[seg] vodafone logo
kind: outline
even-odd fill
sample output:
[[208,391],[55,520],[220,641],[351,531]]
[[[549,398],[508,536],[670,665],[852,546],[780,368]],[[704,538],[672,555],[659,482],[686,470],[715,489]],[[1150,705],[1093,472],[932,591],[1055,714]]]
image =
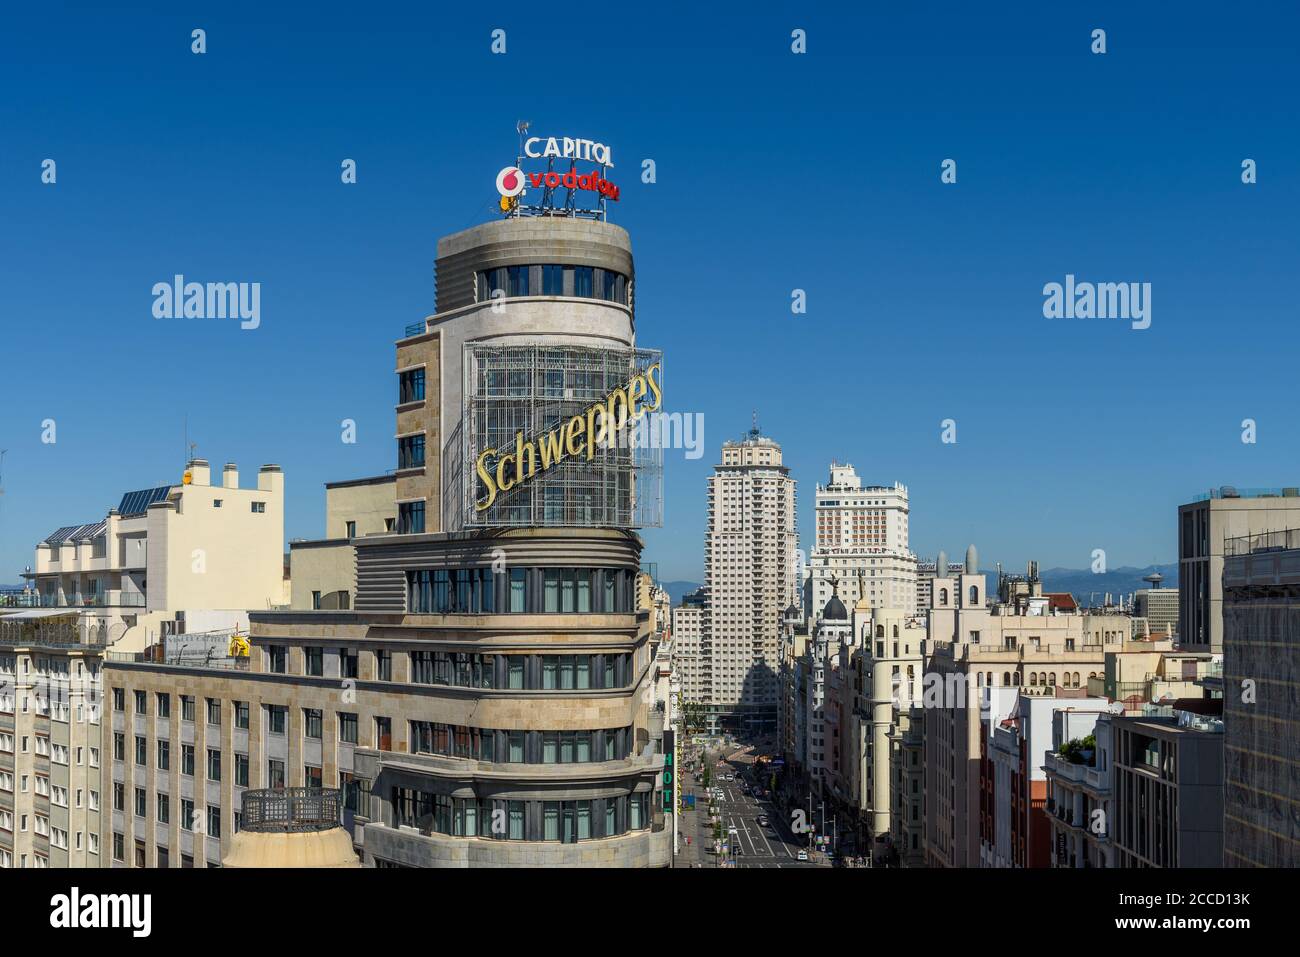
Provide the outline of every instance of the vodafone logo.
[[496,180],[496,187],[500,195],[509,198],[516,197],[522,193],[526,185],[524,172],[517,167],[504,167],[498,174]]
[[618,186],[601,176],[597,170],[588,175],[581,175],[572,170],[567,173],[548,172],[527,174],[534,188],[545,186],[551,189],[563,188],[571,190],[575,189],[590,190],[615,201],[619,199],[620,191]]

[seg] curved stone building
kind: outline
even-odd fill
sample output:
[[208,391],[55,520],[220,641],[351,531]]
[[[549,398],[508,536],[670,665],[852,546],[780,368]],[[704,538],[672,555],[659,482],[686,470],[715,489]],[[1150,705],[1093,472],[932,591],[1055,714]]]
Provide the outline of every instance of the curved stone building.
[[[605,421],[643,420],[661,404],[658,354],[635,348],[633,259],[627,231],[603,221],[548,215],[504,218],[444,238],[438,243],[436,311],[396,343],[394,475],[390,479],[330,483],[327,528],[347,531],[320,542],[294,543],[293,560],[310,555],[313,593],[332,598],[293,610],[251,612],[251,655],[222,667],[189,668],[148,656],[112,664],[108,685],[122,687],[125,709],[164,689],[216,703],[218,723],[177,729],[218,773],[188,789],[210,814],[206,835],[172,831],[182,853],[216,862],[240,831],[244,787],[339,787],[344,798],[343,822],[367,867],[554,866],[667,866],[671,859],[671,811],[664,813],[662,744],[670,702],[656,700],[651,615],[636,599],[642,543],[634,528],[656,521],[657,475],[648,452],[592,438]],[[155,840],[154,830],[136,823],[118,842],[129,846]],[[126,741],[105,740],[122,754]]]

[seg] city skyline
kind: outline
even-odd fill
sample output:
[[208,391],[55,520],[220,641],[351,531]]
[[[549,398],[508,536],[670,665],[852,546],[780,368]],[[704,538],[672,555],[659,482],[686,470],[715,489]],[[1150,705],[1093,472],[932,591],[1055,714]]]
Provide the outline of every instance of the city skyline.
[[[1293,343],[1286,273],[1298,196],[1293,132],[1275,123],[1296,60],[1282,45],[1295,14],[1266,6],[1244,23],[1215,21],[1212,44],[1194,6],[1177,21],[1143,11],[1035,12],[991,23],[971,11],[800,14],[810,54],[790,57],[787,14],[697,12],[688,32],[605,14],[615,59],[608,80],[562,108],[535,72],[546,62],[546,32],[507,8],[489,19],[415,12],[400,25],[305,25],[288,15],[238,8],[205,19],[209,52],[191,56],[189,14],[165,14],[142,26],[96,16],[70,35],[44,10],[16,15],[27,42],[0,69],[12,86],[20,71],[73,58],[102,77],[89,91],[72,72],[49,71],[5,117],[3,234],[15,256],[6,313],[12,355],[40,355],[56,343],[97,400],[61,387],[44,363],[9,364],[0,393],[7,411],[0,531],[0,582],[14,583],[38,541],[64,521],[96,519],[124,491],[178,479],[189,440],[250,470],[274,461],[286,471],[286,536],[317,536],[323,483],[393,468],[387,382],[355,371],[380,367],[389,342],[433,311],[434,238],[491,217],[493,173],[514,156],[517,118],[546,134],[592,135],[611,145],[621,197],[610,217],[637,235],[642,314],[657,330],[669,410],[704,415],[704,456],[665,455],[665,529],[646,531],[647,556],[667,579],[701,580],[705,482],[723,441],[741,436],[757,409],[761,430],[780,442],[800,490],[800,544],[811,542],[812,490],[833,460],[852,462],[866,482],[910,487],[912,550],[924,556],[974,540],[991,560],[1081,568],[1103,547],[1110,567],[1174,561],[1176,506],[1213,487],[1292,484],[1296,426],[1283,416],[1286,348],[1258,350],[1261,336]],[[152,288],[180,273],[197,281],[261,283],[260,326],[154,317]],[[1151,283],[1151,324],[1043,318],[1043,288],[1066,279]],[[413,64],[436,37],[443,72],[473,79],[453,100]],[[708,231],[680,229],[699,215],[701,195],[716,206]],[[1108,29],[1107,55],[1089,53],[1089,32]],[[507,54],[490,53],[491,29],[508,30]],[[663,49],[679,53],[681,70],[657,70]],[[357,160],[357,184],[340,183],[342,160]],[[1258,183],[1241,183],[1243,158],[1259,163]],[[357,422],[357,444],[340,442],[342,420]],[[57,183],[41,183],[44,159],[57,160]],[[1231,369],[1250,369],[1251,393],[1243,394]],[[946,158],[957,160],[957,183],[940,182]],[[641,183],[642,160],[655,160],[657,183]],[[806,293],[807,313],[791,313],[793,291]],[[957,443],[941,442],[944,420],[955,420]],[[1244,419],[1257,422],[1257,442],[1242,442]],[[41,442],[46,419],[57,424],[57,443]]]

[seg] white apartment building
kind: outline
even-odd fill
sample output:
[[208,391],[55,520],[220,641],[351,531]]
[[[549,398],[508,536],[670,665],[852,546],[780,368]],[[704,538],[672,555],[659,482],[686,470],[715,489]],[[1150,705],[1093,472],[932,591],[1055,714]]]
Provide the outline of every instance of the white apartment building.
[[288,604],[284,576],[284,542],[283,475],[278,465],[265,465],[259,470],[255,488],[240,488],[238,466],[225,464],[220,485],[212,485],[209,464],[202,459],[190,462],[179,482],[126,493],[100,522],[59,527],[36,546],[34,571],[26,573],[42,609],[74,609],[99,643],[113,646],[116,651],[139,651],[148,644],[148,636],[247,625],[247,612]]
[[698,705],[704,703],[708,693],[707,672],[702,654],[702,644],[704,623],[707,607],[703,589],[699,589],[683,597],[682,604],[672,609],[673,663],[675,675],[680,685],[683,702],[689,705]]
[[796,595],[795,558],[797,549],[795,481],[782,463],[781,446],[753,429],[742,440],[723,443],[721,462],[710,477],[705,556],[705,586],[710,596],[701,649],[709,672],[708,708],[710,726],[726,725],[760,731],[775,731],[776,724],[781,616]]
[[101,779],[99,673],[101,651],[82,642],[75,613],[51,614],[46,609],[0,614],[0,868],[101,867],[100,839]]
[[864,486],[852,465],[832,463],[829,482],[816,488],[816,530],[814,547],[810,557],[812,609],[821,609],[832,595],[831,578],[838,580],[840,597],[852,608],[863,597],[874,606],[897,608],[909,616],[917,612],[917,559],[908,549],[909,495],[906,486]]

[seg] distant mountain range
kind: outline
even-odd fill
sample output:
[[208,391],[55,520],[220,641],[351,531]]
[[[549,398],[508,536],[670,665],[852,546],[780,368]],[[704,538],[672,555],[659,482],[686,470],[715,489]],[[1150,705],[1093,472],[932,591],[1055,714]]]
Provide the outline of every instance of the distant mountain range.
[[658,583],[670,594],[671,602],[674,607],[680,604],[683,596],[701,587],[700,583],[689,581],[668,581]]
[[[1098,604],[1102,602],[1106,593],[1110,593],[1113,601],[1121,595],[1127,595],[1137,590],[1150,588],[1151,584],[1142,580],[1146,576],[1156,572],[1164,575],[1163,588],[1178,588],[1178,564],[1152,565],[1141,568],[1127,566],[1109,569],[1104,573],[1094,573],[1089,569],[1052,568],[1040,571],[1044,592],[1071,592],[1082,607],[1091,604],[1090,597]],[[990,592],[993,587],[993,579],[990,579]]]
[[[1109,569],[1104,573],[1097,574],[1088,569],[1053,568],[1040,571],[1044,592],[1071,592],[1082,606],[1088,606],[1094,597],[1097,604],[1102,602],[1106,593],[1111,593],[1112,600],[1140,589],[1152,587],[1143,578],[1157,571],[1165,577],[1161,587],[1176,588],[1178,584],[1178,564],[1152,565],[1141,568],[1127,566]],[[701,587],[699,582],[683,581],[660,582],[669,595],[674,606],[680,605],[683,596]],[[996,570],[983,570],[988,578],[990,593],[994,590],[996,582]],[[950,563],[950,571],[955,574],[961,563]]]

